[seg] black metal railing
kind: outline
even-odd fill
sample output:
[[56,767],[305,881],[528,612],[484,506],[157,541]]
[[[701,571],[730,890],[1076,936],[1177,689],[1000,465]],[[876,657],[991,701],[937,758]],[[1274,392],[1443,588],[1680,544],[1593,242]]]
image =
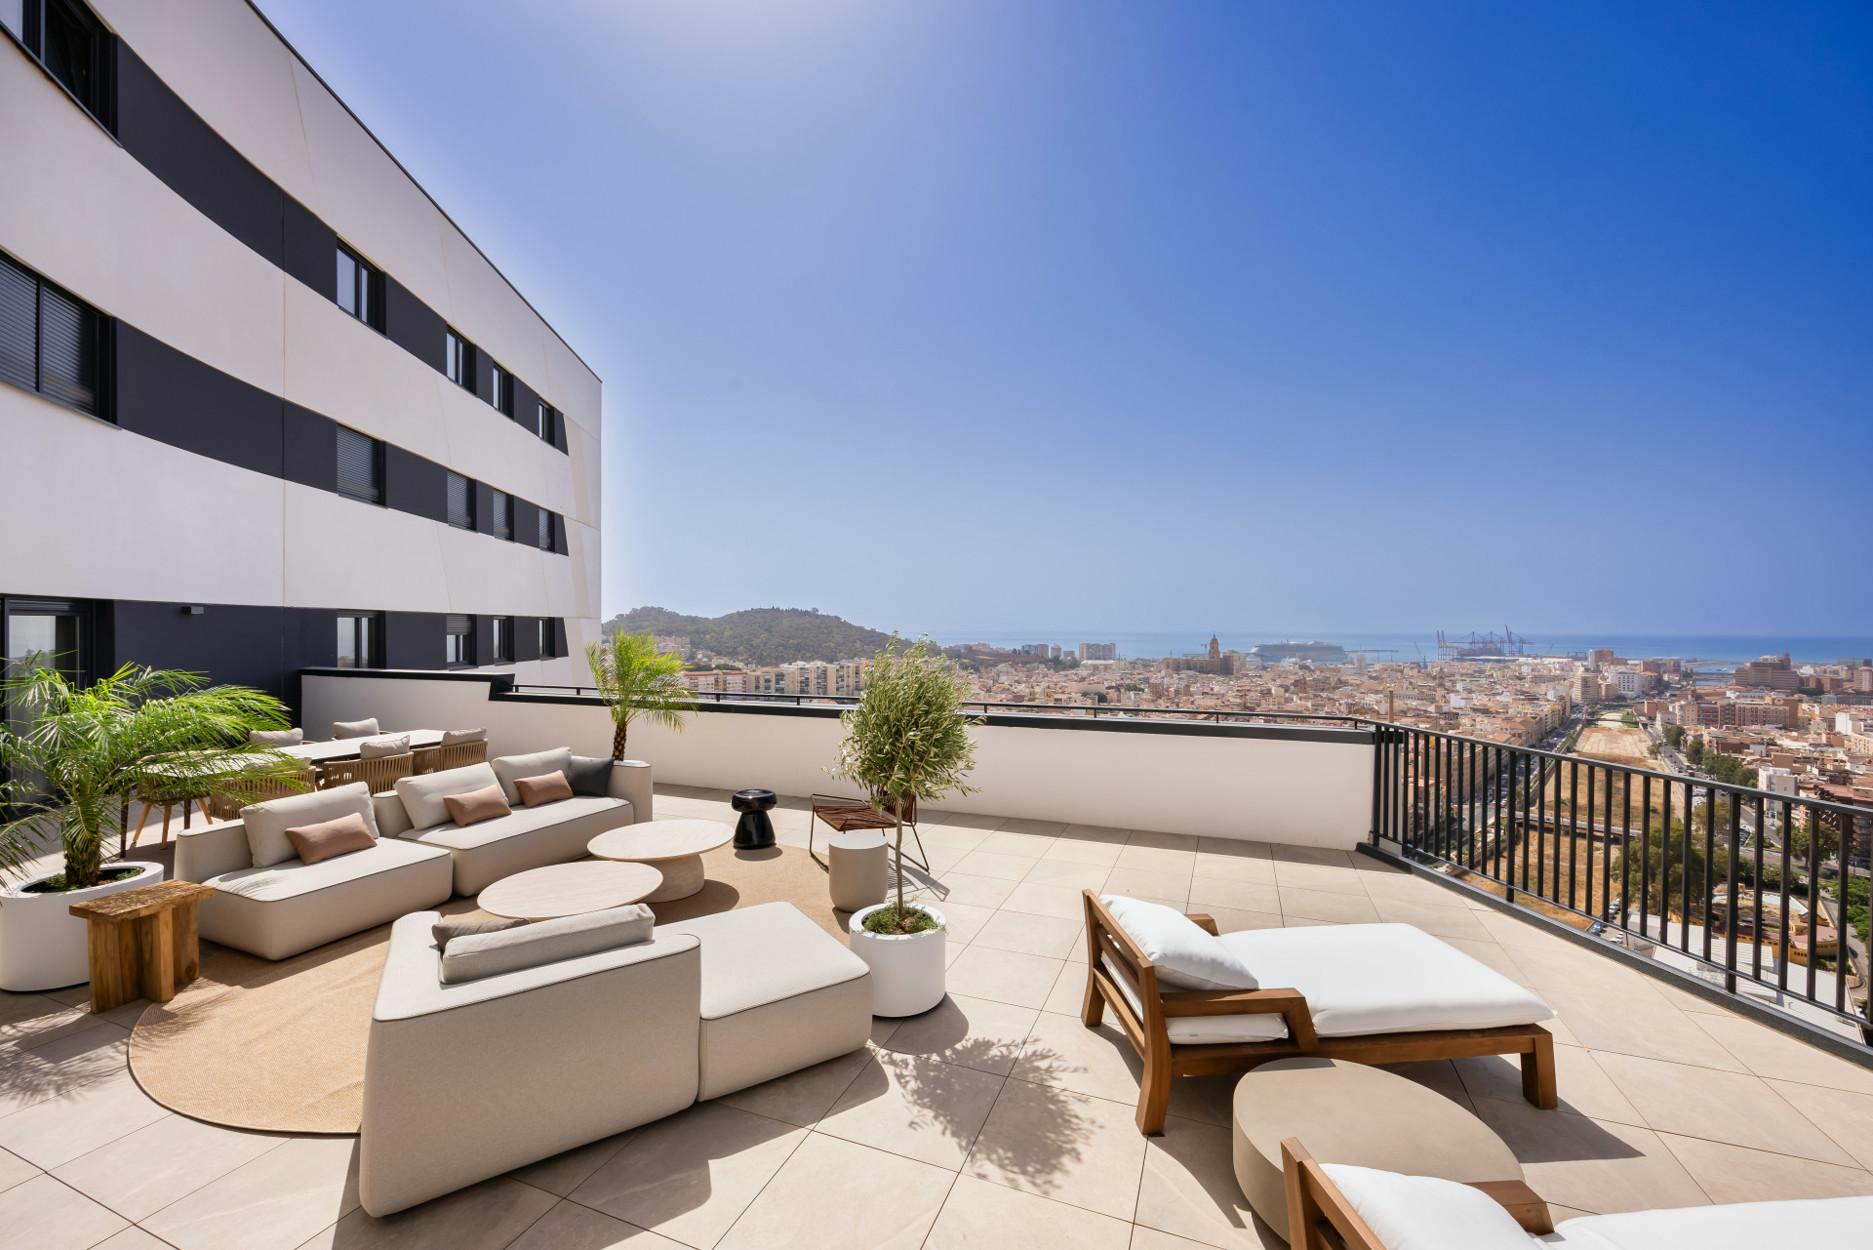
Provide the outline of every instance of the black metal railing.
[[1608,929],[1676,950],[1716,977],[1731,995],[1744,980],[1789,996],[1865,1029],[1873,1027],[1873,1001],[1857,1004],[1849,987],[1866,988],[1867,854],[1873,843],[1873,809],[1404,726],[1382,725],[1375,734],[1374,839],[1398,842],[1409,857],[1443,864],[1498,887],[1507,901],[1544,904],[1598,931]]

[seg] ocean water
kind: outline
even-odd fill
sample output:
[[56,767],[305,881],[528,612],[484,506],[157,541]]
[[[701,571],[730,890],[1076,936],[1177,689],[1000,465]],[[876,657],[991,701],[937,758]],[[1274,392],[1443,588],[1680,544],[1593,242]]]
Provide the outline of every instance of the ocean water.
[[[1293,640],[1335,642],[1350,651],[1366,649],[1372,662],[1415,662],[1418,658],[1438,659],[1435,633],[1348,633],[1266,630],[1199,630],[1163,632],[1049,631],[1014,632],[995,629],[984,631],[944,631],[931,636],[943,646],[979,642],[1008,648],[1030,643],[1053,643],[1076,650],[1082,642],[1115,642],[1123,658],[1150,659],[1204,652],[1213,631],[1224,650],[1248,651],[1257,644]],[[1594,648],[1613,648],[1622,658],[1679,658],[1710,667],[1729,667],[1765,655],[1789,653],[1796,664],[1822,664],[1873,657],[1873,636],[1827,636],[1712,634],[1642,635],[1609,633],[1604,635],[1530,634],[1527,655],[1584,655]]]

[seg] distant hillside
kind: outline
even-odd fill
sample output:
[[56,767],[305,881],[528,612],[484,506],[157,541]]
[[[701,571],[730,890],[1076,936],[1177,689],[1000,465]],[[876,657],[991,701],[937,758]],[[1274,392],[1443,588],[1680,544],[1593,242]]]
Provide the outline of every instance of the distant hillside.
[[772,665],[798,660],[829,661],[869,657],[887,645],[890,635],[812,610],[783,608],[749,609],[714,618],[687,615],[648,605],[610,619],[606,630],[688,636],[690,649],[730,658],[754,665]]

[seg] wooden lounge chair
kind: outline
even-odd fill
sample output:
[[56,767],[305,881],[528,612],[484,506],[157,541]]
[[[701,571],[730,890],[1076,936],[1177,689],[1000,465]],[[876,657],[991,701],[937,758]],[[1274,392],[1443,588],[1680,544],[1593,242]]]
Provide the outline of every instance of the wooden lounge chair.
[[[811,811],[809,819],[809,855],[813,854],[813,837],[816,822],[825,822],[834,834],[862,830],[892,831],[896,827],[892,816],[879,806],[860,798],[825,794],[815,794],[810,797]],[[917,847],[917,854],[908,858],[921,869],[928,871],[927,856],[917,829],[917,808],[915,796],[906,796],[899,805],[904,825],[910,830]]]
[[[1468,1005],[1464,1008],[1546,1018],[1553,1013],[1538,999],[1461,952],[1405,925],[1325,926],[1228,935],[1241,946],[1275,948],[1244,956],[1267,967],[1272,978],[1305,966],[1309,983],[1233,991],[1189,990],[1161,986],[1157,968],[1091,889],[1084,897],[1089,970],[1081,1017],[1087,1028],[1097,1027],[1109,1007],[1144,1065],[1136,1120],[1141,1133],[1161,1134],[1174,1076],[1240,1072],[1274,1059],[1311,1055],[1377,1064],[1508,1054],[1521,1056],[1524,1097],[1541,1109],[1557,1106],[1553,1040],[1547,1030],[1534,1022],[1491,1027],[1426,1027],[1415,1022],[1438,1014],[1434,1003],[1416,1011],[1407,1003],[1346,1002],[1332,991],[1349,982],[1353,1000],[1370,1000],[1374,981],[1397,980],[1393,998],[1408,990],[1412,976],[1450,983],[1472,978],[1497,991],[1504,1004]],[[1371,1029],[1388,1018],[1414,1021],[1414,1027],[1380,1032]],[[1211,935],[1218,934],[1214,919],[1195,913],[1188,918]],[[1388,958],[1402,961],[1395,978],[1383,965]],[[1318,948],[1312,958],[1294,956],[1310,945]]]

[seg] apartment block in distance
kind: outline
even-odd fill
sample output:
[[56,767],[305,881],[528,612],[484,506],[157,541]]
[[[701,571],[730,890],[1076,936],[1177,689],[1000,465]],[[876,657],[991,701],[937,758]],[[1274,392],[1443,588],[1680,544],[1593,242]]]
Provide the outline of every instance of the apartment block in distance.
[[586,641],[598,638],[600,380],[257,11],[242,0],[0,0],[0,438],[6,469],[0,504],[0,639],[6,657],[50,651],[87,676],[129,661],[194,669],[294,698],[302,666],[508,668],[525,680],[569,680]]

